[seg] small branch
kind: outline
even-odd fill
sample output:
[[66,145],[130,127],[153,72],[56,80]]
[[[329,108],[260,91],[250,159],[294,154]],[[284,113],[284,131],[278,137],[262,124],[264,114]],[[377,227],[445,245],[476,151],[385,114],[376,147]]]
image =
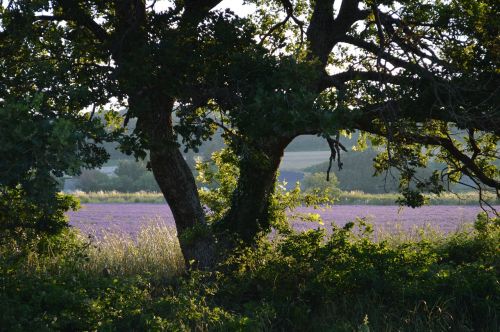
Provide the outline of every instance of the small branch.
[[289,20],[291,17],[291,15],[287,15],[284,20],[277,23],[273,26],[270,29],[262,38],[258,44],[260,47],[268,37],[275,31],[286,24]]
[[377,56],[377,64],[380,65],[380,56],[383,52],[385,48],[385,41],[384,34],[382,26],[380,19],[379,12],[376,4],[373,4],[372,7],[373,13],[374,15],[377,28],[377,31],[379,39],[379,56]]
[[150,4],[152,5],[147,6],[146,9],[154,9],[155,4],[156,6],[157,0],[152,0],[154,1]]
[[93,107],[91,113],[90,112],[89,122],[91,122],[95,114],[96,109],[96,105],[94,102]]
[[293,6],[290,0],[281,0],[281,2],[287,13],[292,19],[299,27],[300,31],[300,41],[298,49],[302,47],[304,39],[305,32],[304,29],[304,22],[299,19],[295,16]]
[[38,15],[36,16],[35,17],[35,21],[65,21],[69,20],[69,17],[64,15]]
[[406,61],[397,57],[386,52],[380,52],[380,49],[378,45],[359,39],[355,37],[346,35],[347,36],[342,37],[340,41],[358,47],[383,59],[389,62],[395,66],[403,68],[408,70],[414,73],[419,74],[426,78],[433,79],[434,75],[430,72],[420,66]]
[[343,166],[343,164],[341,161],[340,151],[341,149],[346,152],[347,152],[347,150],[344,145],[343,146],[339,139],[339,134],[337,133],[336,139],[332,139],[329,135],[327,136],[326,137],[331,153],[329,160],[329,167],[328,167],[326,180],[329,181],[330,179],[330,173],[333,161],[337,160],[337,162],[339,170],[341,170]]

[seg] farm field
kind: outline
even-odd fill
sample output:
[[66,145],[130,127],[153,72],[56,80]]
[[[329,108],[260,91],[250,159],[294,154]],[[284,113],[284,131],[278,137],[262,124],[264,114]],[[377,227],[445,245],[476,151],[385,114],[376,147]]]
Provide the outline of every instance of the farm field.
[[[304,213],[318,213],[324,221],[324,226],[310,222],[301,221],[296,217],[291,216],[294,228],[298,230],[305,230],[320,227],[328,227],[333,222],[340,226],[359,217],[373,223],[375,230],[392,232],[397,230],[410,231],[419,228],[429,226],[443,232],[452,232],[475,220],[477,214],[483,210],[477,206],[426,206],[415,209],[392,206],[368,205],[339,205],[324,209],[315,210],[311,208],[301,208],[294,211],[293,215]],[[170,226],[174,226],[173,217],[167,204],[148,204],[136,203],[134,204],[84,204],[79,211],[68,213],[71,225],[80,229],[85,233],[99,236],[102,232],[123,233],[134,236],[139,232],[141,228],[150,224],[158,224]],[[495,208],[500,209],[500,205]]]
[[280,166],[280,170],[299,171],[305,168],[311,166],[327,161],[329,159],[331,152],[329,151],[302,151],[298,152],[285,152],[282,160]]

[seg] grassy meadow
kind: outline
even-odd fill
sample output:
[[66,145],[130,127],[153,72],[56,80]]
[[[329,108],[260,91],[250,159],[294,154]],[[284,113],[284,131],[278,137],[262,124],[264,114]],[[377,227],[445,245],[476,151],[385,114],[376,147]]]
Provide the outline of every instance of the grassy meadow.
[[7,331],[307,331],[498,331],[500,327],[500,301],[499,266],[500,224],[480,216],[474,228],[447,235],[427,230],[414,233],[412,237],[390,234],[374,236],[370,226],[359,220],[336,230],[328,236],[321,230],[279,235],[272,240],[264,239],[253,247],[240,250],[229,256],[212,272],[185,270],[175,231],[163,226],[151,226],[144,228],[136,239],[110,234],[98,240],[87,239],[73,229],[57,237],[41,237],[28,241],[2,241],[0,248],[0,330]]

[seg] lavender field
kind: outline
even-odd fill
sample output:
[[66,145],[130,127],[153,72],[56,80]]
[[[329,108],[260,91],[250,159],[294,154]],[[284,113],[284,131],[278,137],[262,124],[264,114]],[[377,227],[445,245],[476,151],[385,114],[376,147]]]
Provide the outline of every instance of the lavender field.
[[[407,207],[403,208],[397,206],[353,205],[339,205],[324,209],[315,210],[311,208],[301,208],[294,211],[300,213],[318,213],[323,218],[324,226],[315,223],[301,221],[296,218],[291,218],[294,228],[298,230],[305,230],[320,227],[324,227],[328,229],[332,222],[341,226],[347,222],[352,221],[356,218],[365,218],[374,225],[376,230],[387,231],[403,230],[409,231],[419,227],[430,226],[444,232],[452,232],[475,220],[476,215],[482,211],[479,206],[429,206],[413,209]],[[134,237],[144,225],[156,224],[175,225],[168,205],[162,204],[86,204],[78,211],[68,213],[71,225],[80,229],[85,233],[98,236],[104,232],[123,233]]]

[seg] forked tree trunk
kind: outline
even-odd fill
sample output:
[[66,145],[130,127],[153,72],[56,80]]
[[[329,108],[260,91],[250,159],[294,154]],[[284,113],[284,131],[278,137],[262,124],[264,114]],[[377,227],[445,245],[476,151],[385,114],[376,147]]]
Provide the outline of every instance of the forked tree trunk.
[[233,233],[247,244],[251,244],[256,238],[259,232],[263,231],[266,232],[270,230],[269,208],[277,177],[277,173],[285,148],[291,140],[287,138],[269,140],[264,144],[259,144],[260,150],[247,153],[243,155],[240,165],[240,175],[238,181],[237,188],[233,194],[232,203],[229,211],[222,222],[223,227]]

